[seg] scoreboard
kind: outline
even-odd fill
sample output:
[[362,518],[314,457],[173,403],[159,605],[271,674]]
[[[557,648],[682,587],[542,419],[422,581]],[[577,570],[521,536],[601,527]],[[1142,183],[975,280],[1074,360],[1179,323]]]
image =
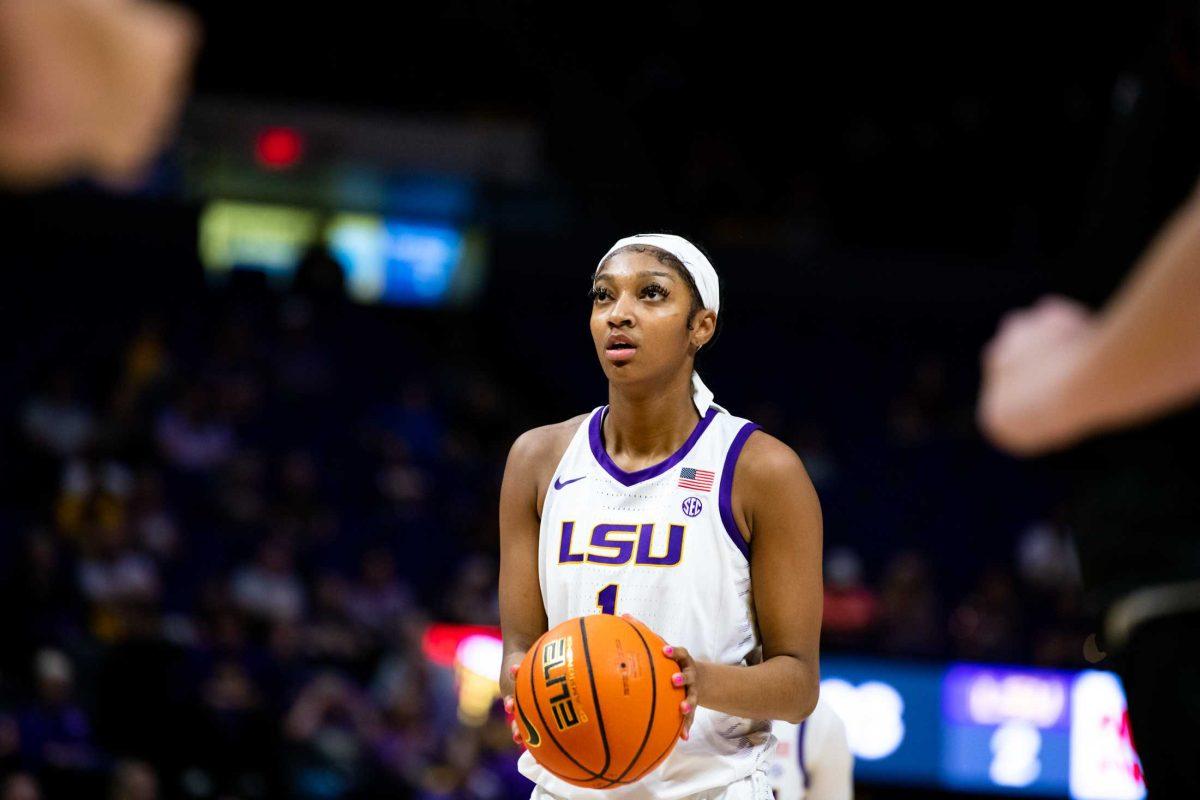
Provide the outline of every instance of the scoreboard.
[[1075,800],[1138,800],[1145,797],[1140,768],[1132,743],[1122,687],[1114,673],[1093,670],[1078,672],[959,663],[945,665],[911,664],[892,661],[823,657],[821,695],[843,718],[855,760],[855,776],[860,780],[933,786],[977,792],[996,792],[1011,796],[1071,797]]

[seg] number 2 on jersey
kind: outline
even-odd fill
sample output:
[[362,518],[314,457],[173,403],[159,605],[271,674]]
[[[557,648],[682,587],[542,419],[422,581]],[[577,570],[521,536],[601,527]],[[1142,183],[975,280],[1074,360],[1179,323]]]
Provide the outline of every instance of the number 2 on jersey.
[[598,592],[596,604],[603,614],[615,615],[615,610],[619,585],[617,584],[609,584]]

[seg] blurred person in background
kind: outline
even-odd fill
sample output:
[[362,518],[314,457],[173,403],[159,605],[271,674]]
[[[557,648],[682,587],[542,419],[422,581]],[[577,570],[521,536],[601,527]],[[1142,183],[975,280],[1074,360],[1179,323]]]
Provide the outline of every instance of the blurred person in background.
[[826,560],[822,622],[822,644],[836,648],[856,648],[865,646],[876,625],[880,610],[879,601],[874,592],[863,583],[861,559],[849,547],[838,547],[831,550]]
[[291,795],[303,798],[355,797],[370,785],[374,766],[370,751],[381,732],[379,713],[358,688],[331,670],[315,677],[297,697],[284,722],[284,731],[289,750]]
[[118,763],[114,771],[110,796],[110,800],[158,800],[159,796],[158,785],[158,778],[153,768],[149,764],[139,761],[124,761]]
[[74,699],[74,668],[65,654],[55,649],[43,649],[37,653],[34,668],[37,696],[19,715],[19,733],[23,764],[36,769],[44,781],[51,796],[63,794],[86,794],[103,768],[103,757],[94,740],[91,722],[87,713]]
[[1133,739],[1142,761],[1148,794],[1154,799],[1196,796],[1200,779],[1200,599],[1200,413],[1194,405],[1200,393],[1200,194],[1194,184],[1200,168],[1200,55],[1195,4],[1171,3],[1149,46],[1115,83],[1108,153],[1096,178],[1085,248],[1068,279],[1070,293],[1102,305],[1099,311],[1064,296],[1046,296],[1030,308],[1008,314],[983,353],[983,375],[977,414],[982,430],[999,447],[1022,458],[1055,453],[1072,485],[1067,511],[1077,544],[1083,585],[1103,618],[1101,638],[1125,684]]
[[0,0],[0,182],[31,187],[82,176],[123,183],[137,178],[167,139],[181,107],[198,38],[198,25],[190,13],[174,4],[136,0]]
[[2,791],[0,791],[0,800],[41,800],[42,794],[38,782],[34,776],[26,772],[17,772],[4,779]]
[[886,569],[880,596],[879,633],[879,647],[887,655],[934,657],[944,654],[944,620],[942,608],[935,589],[935,582],[928,560],[918,553],[909,551],[895,556]]
[[853,775],[853,760],[844,723],[828,702],[820,699],[810,717],[798,724],[775,722],[772,730],[778,741],[769,773],[776,800],[851,800],[854,794]]

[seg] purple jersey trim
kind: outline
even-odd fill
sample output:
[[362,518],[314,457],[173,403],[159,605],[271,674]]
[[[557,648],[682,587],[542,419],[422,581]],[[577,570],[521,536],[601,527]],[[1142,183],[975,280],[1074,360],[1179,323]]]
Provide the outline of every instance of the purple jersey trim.
[[731,498],[735,468],[738,459],[748,437],[761,426],[748,421],[736,434],[727,452],[722,472],[718,495],[718,503],[721,520],[729,537],[746,558],[749,559],[749,546],[739,529],[733,514]]
[[804,752],[804,741],[806,729],[807,718],[800,723],[798,736],[797,753],[798,763],[803,787],[807,790],[809,787],[809,776],[805,765]]
[[594,413],[589,425],[589,435],[591,450],[596,460],[608,474],[624,486],[631,486],[664,473],[680,462],[690,451],[715,417],[718,411],[711,407],[706,414],[698,423],[682,446],[668,458],[658,464],[633,472],[626,472],[614,463],[607,452],[603,441],[602,422],[609,406],[605,406]]

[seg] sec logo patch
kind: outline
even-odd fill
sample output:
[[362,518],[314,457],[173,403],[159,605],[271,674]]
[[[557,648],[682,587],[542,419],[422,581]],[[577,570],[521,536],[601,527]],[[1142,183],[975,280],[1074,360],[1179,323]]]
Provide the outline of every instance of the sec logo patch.
[[682,503],[682,507],[683,513],[689,517],[694,517],[701,513],[703,506],[702,501],[696,497],[687,497]]

